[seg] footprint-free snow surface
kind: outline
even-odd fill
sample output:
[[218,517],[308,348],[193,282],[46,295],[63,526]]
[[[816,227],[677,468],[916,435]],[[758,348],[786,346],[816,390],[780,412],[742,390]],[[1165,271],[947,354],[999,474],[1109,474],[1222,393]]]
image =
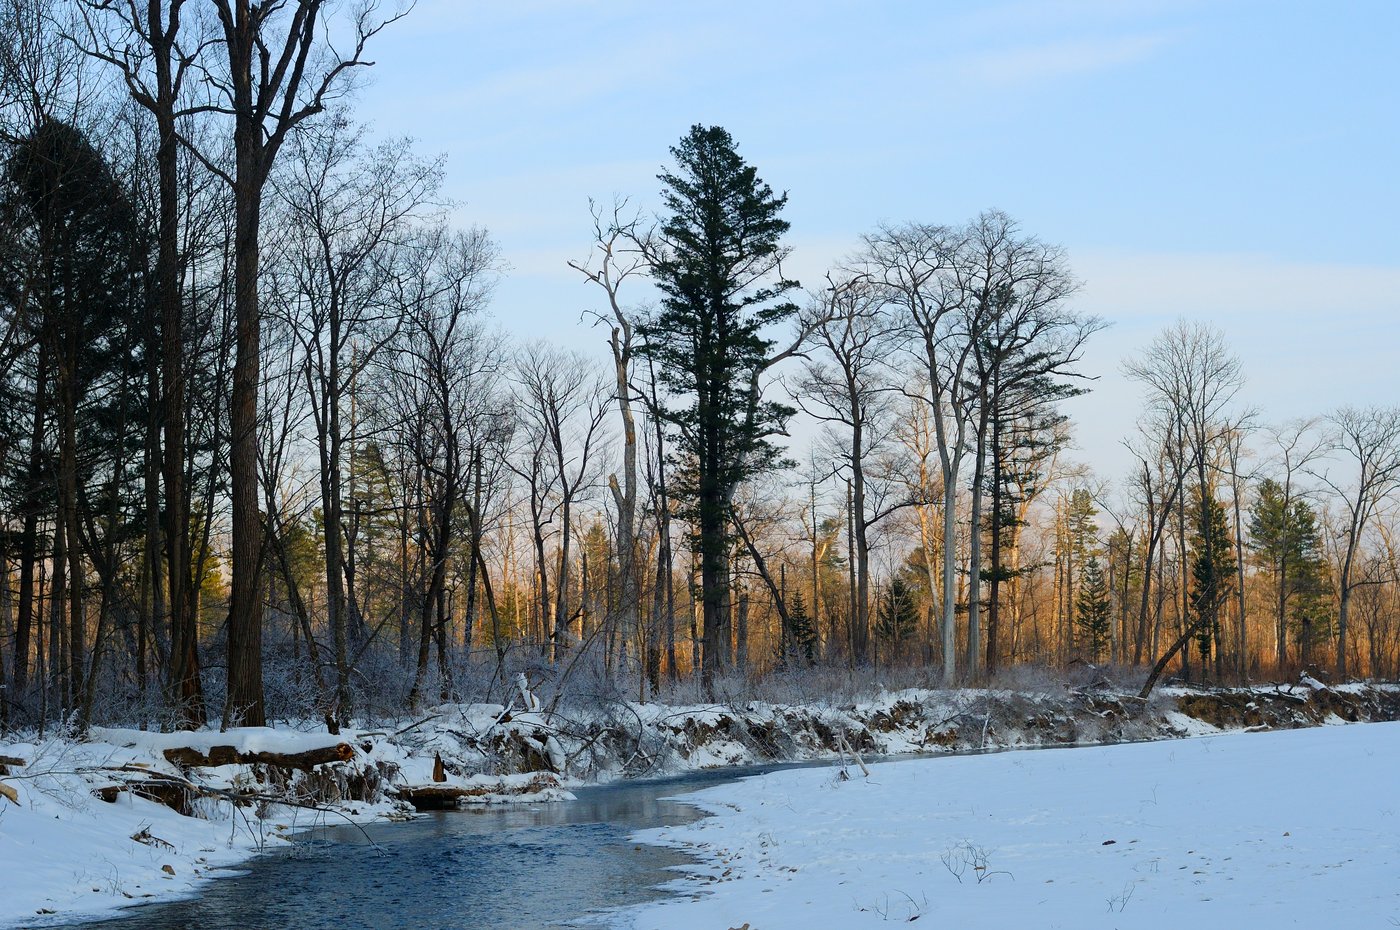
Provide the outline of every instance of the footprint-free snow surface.
[[853,765],[844,781],[831,769],[789,770],[716,787],[686,797],[714,815],[684,826],[646,831],[639,838],[699,854],[704,862],[676,887],[690,893],[623,913],[618,923],[641,930],[748,927],[758,930],[876,927],[915,920],[926,926],[969,928],[1167,928],[1386,927],[1400,924],[1400,722],[1278,732],[1229,734],[1165,742],[888,762],[871,766],[868,779]]

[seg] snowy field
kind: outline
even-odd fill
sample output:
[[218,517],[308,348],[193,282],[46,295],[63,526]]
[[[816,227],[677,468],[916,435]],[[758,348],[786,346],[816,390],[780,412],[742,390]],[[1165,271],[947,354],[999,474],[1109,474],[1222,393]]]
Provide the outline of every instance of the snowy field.
[[705,861],[675,887],[691,893],[616,916],[620,926],[673,930],[729,928],[764,930],[872,927],[916,920],[953,928],[1161,928],[1400,927],[1400,722],[1263,733],[1233,733],[1175,741],[1093,748],[1055,749],[892,762],[871,766],[868,779],[853,765],[843,781],[830,769],[790,770],[688,795],[713,815],[689,826],[642,833],[647,842],[684,847]]

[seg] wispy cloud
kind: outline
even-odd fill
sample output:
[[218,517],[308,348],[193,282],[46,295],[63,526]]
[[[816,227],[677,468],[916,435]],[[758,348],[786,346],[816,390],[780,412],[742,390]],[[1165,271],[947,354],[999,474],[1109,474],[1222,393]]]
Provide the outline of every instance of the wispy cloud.
[[1259,254],[1201,254],[1082,251],[1074,254],[1076,270],[1087,282],[1084,298],[1098,312],[1120,319],[1155,319],[1207,314],[1220,319],[1256,320],[1295,316],[1314,317],[1335,322],[1348,317],[1370,319],[1400,339],[1400,267],[1291,262]]
[[1060,41],[985,52],[965,57],[954,62],[955,71],[976,82],[1005,85],[1020,85],[1081,74],[1100,72],[1126,66],[1148,59],[1179,37],[1174,31]]
[[1209,322],[1219,327],[1242,362],[1247,381],[1240,403],[1257,409],[1265,423],[1318,414],[1347,403],[1391,402],[1394,388],[1394,347],[1400,340],[1400,267],[1297,262],[1265,255],[1102,252],[1070,249],[1075,270],[1087,283],[1077,305],[1115,323],[1091,342],[1082,369],[1099,377],[1091,393],[1065,403],[1074,420],[1083,456],[1105,476],[1122,475],[1131,464],[1118,443],[1138,417],[1141,389],[1122,374],[1121,361],[1142,349],[1164,326],[1181,317]]

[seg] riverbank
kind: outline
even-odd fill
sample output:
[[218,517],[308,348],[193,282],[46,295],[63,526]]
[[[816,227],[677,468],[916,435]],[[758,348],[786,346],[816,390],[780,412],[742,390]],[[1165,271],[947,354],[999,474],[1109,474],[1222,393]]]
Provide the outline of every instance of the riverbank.
[[1008,748],[1154,740],[1246,729],[1285,729],[1333,722],[1400,719],[1400,688],[1351,685],[1328,689],[1313,682],[1304,685],[1207,692],[1167,689],[1146,703],[1105,690],[989,691],[901,691],[839,706],[821,703],[672,706],[621,702],[547,710],[524,691],[517,705],[445,705],[415,720],[389,722],[332,736],[292,728],[170,734],[94,728],[81,740],[64,736],[0,743],[0,755],[11,758],[0,778],[15,799],[0,799],[0,873],[10,877],[0,904],[0,925],[35,925],[102,914],[124,905],[196,893],[202,882],[313,825],[409,818],[415,809],[471,804],[564,799],[570,786],[744,764]]
[[1400,722],[1368,726],[1330,726],[1287,732],[1223,733],[1175,742],[886,762],[861,769],[783,771],[683,796],[711,815],[689,825],[645,831],[634,839],[684,851],[699,860],[671,888],[677,895],[612,915],[612,925],[647,930],[729,927],[753,930],[832,930],[916,921],[971,930],[1022,927],[1110,928],[1384,926],[1400,917],[1400,810],[1394,798],[1395,774],[1400,768]]

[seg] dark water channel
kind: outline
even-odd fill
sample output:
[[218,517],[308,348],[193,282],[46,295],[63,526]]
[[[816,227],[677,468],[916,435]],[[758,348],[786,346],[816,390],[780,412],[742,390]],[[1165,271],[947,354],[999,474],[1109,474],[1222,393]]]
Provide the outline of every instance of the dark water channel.
[[766,766],[692,773],[668,779],[625,782],[576,790],[577,801],[503,806],[428,815],[410,822],[317,830],[297,846],[262,855],[239,867],[240,874],[206,884],[197,898],[130,908],[121,917],[75,925],[88,930],[292,930],[388,928],[411,930],[522,930],[555,926],[577,926],[600,910],[654,899],[664,894],[655,886],[677,876],[667,868],[687,861],[683,853],[630,843],[627,836],[635,830],[689,822],[700,816],[694,808],[662,798],[786,766]]

